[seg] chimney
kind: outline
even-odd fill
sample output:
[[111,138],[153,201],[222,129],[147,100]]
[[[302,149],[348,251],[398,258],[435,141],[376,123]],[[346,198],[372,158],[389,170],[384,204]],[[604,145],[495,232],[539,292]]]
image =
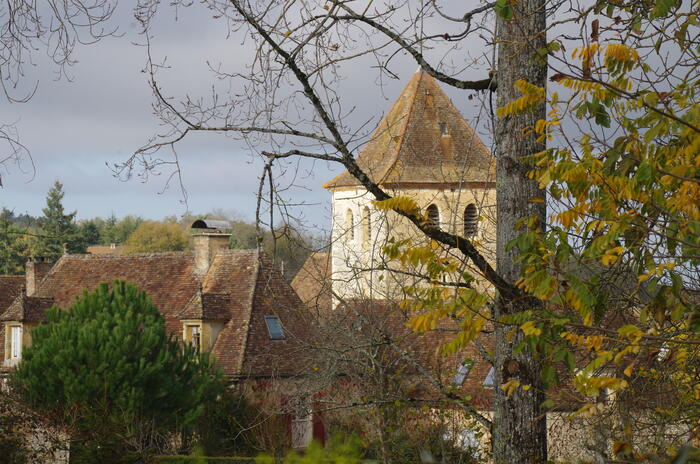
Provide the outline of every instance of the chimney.
[[201,276],[207,273],[216,253],[220,249],[228,249],[231,233],[223,233],[224,229],[231,229],[232,225],[226,221],[205,219],[200,219],[193,222],[191,228],[196,232],[192,235],[195,260],[194,273]]
[[26,264],[25,276],[26,280],[26,292],[27,296],[33,296],[36,292],[40,283],[43,279],[50,271],[54,263],[47,261],[43,258],[34,258],[29,260]]
[[231,235],[226,233],[209,233],[205,232],[192,235],[195,260],[194,271],[196,275],[205,275],[208,271],[214,257],[219,249],[227,249]]

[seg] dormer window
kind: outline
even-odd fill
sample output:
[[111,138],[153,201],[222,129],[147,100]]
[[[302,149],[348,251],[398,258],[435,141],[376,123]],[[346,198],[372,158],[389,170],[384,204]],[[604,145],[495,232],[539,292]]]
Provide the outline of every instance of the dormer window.
[[432,203],[427,209],[428,224],[433,227],[439,228],[440,222],[440,216],[438,206]]
[[23,328],[20,322],[13,322],[5,324],[5,344],[4,349],[5,353],[4,358],[4,364],[7,366],[15,366],[21,360],[23,344]]
[[265,320],[269,336],[271,340],[284,340],[285,338],[284,332],[280,321],[278,317],[271,315],[265,316]]
[[450,134],[448,134],[447,124],[445,122],[441,122],[437,125],[439,126],[440,133],[442,136],[446,136]]
[[201,325],[197,324],[185,324],[185,342],[194,348],[195,352],[199,353],[202,349],[202,338]]
[[11,325],[10,328],[10,359],[16,362],[21,359],[22,349],[22,325]]

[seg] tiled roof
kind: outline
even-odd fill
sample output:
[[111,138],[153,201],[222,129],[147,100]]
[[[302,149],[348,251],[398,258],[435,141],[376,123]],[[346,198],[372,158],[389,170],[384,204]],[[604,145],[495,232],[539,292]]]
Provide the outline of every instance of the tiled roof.
[[231,315],[229,311],[230,301],[230,294],[225,294],[203,293],[199,290],[187,304],[182,312],[178,316],[179,320],[192,319],[215,320],[229,320]]
[[307,260],[291,282],[291,286],[296,292],[304,304],[308,307],[317,309],[321,311],[326,311],[331,309],[332,300],[331,283],[330,277],[331,273],[330,253],[317,252],[310,255]]
[[[459,184],[495,182],[495,160],[478,136],[444,93],[435,79],[423,72],[416,72],[395,103],[379,124],[357,158],[358,165],[375,183],[386,185],[414,184],[418,186],[428,184]],[[346,171],[323,185],[329,190],[360,185],[354,177]]]
[[0,276],[0,313],[5,310],[16,297],[20,295],[25,284],[25,276]]
[[47,297],[27,296],[21,293],[9,306],[4,312],[0,314],[0,321],[41,322],[45,320],[45,311],[53,305],[53,297]]
[[[7,309],[8,306],[21,294],[25,284],[25,276],[0,276],[0,314]],[[4,347],[5,339],[5,329],[0,325],[0,348]]]
[[[192,253],[166,253],[120,256],[116,255],[64,255],[56,264],[42,282],[34,297],[17,296],[10,310],[1,316],[6,320],[17,320],[22,317],[37,320],[43,316],[43,311],[53,303],[62,308],[67,308],[82,292],[94,290],[100,282],[109,282],[117,279],[132,282],[146,292],[165,317],[167,330],[179,337],[183,334],[181,319],[190,318],[225,322],[211,351],[224,374],[266,376],[281,372],[282,366],[287,373],[295,361],[289,355],[294,339],[278,342],[261,335],[260,324],[264,324],[264,314],[274,314],[279,316],[284,327],[296,328],[293,311],[303,306],[297,296],[275,269],[265,255],[253,250],[220,250],[214,258],[207,274],[199,278],[193,273],[194,257]],[[285,356],[283,361],[274,360],[274,356]]]

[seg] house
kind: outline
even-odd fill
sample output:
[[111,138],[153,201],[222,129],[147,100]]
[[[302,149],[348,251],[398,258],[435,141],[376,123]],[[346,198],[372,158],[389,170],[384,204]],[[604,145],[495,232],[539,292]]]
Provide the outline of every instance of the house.
[[[232,381],[255,377],[286,377],[296,375],[301,369],[293,355],[295,334],[299,327],[294,321],[301,304],[298,297],[281,276],[267,256],[255,250],[227,250],[230,235],[204,230],[193,235],[194,253],[161,253],[134,255],[64,255],[55,264],[38,261],[28,262],[23,291],[14,290],[15,297],[0,314],[4,329],[0,335],[0,346],[5,346],[3,368],[12,367],[21,357],[22,345],[31,344],[29,329],[43,320],[45,310],[54,305],[66,309],[83,291],[95,289],[99,283],[118,279],[132,282],[146,292],[165,317],[167,329],[185,342],[212,354],[224,375]],[[22,334],[22,343],[18,344],[17,334]]]
[[[99,283],[118,279],[134,283],[148,295],[164,316],[167,330],[178,338],[202,351],[211,353],[224,377],[231,385],[252,396],[264,389],[285,393],[274,398],[280,410],[294,398],[294,378],[306,372],[305,360],[299,348],[300,335],[306,330],[301,301],[281,275],[269,257],[256,250],[228,250],[229,236],[199,220],[194,226],[193,252],[163,253],[127,255],[64,255],[55,263],[33,260],[27,264],[25,277],[0,278],[0,301],[3,305],[0,315],[0,347],[4,347],[0,375],[6,376],[21,359],[23,348],[31,344],[31,328],[45,320],[45,311],[52,306],[67,308],[84,292],[96,288]],[[312,423],[302,422],[298,440],[310,440]],[[285,388],[276,384],[289,381]]]

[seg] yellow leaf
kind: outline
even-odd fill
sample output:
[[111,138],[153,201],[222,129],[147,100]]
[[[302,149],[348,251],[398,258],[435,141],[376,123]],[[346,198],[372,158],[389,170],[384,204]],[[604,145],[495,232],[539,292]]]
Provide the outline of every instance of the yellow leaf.
[[541,329],[534,326],[534,322],[532,321],[528,321],[520,326],[520,328],[526,336],[535,335],[537,336],[541,334],[542,330]]
[[520,383],[518,380],[512,379],[501,386],[501,389],[506,392],[507,396],[511,396],[520,385]]
[[622,454],[627,455],[631,455],[634,453],[633,452],[632,448],[628,442],[615,441],[612,447],[613,455],[617,455]]
[[627,366],[623,372],[627,377],[631,377],[634,364],[631,364]]

